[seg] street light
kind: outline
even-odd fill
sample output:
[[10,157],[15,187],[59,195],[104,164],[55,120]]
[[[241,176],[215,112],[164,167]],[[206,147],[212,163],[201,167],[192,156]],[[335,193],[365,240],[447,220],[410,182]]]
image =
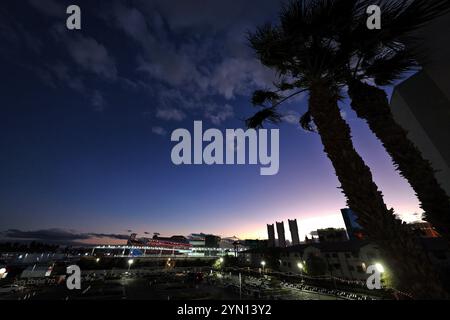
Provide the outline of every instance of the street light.
[[375,268],[376,268],[378,272],[383,273],[385,272],[383,265],[379,263],[377,263],[375,264]]
[[265,261],[261,261],[262,269],[263,267],[262,271],[264,274],[266,262]]
[[219,263],[223,263],[224,261],[223,257],[222,256],[219,260]]
[[6,278],[7,274],[7,272],[6,268],[1,268],[0,271],[0,279],[2,279]]
[[96,262],[99,263],[100,262],[100,258],[96,258]]
[[133,259],[129,259],[128,262],[129,268],[128,266],[128,271],[130,271],[131,266],[134,262],[134,260]]
[[302,262],[298,262],[297,265],[300,270],[301,276],[301,280],[303,284],[303,274],[304,266]]

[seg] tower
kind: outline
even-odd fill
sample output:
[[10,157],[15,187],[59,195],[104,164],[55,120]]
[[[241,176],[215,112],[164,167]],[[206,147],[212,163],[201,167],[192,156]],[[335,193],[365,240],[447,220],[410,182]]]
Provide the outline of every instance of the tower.
[[278,246],[284,248],[286,247],[285,232],[284,226],[284,222],[283,221],[281,222],[276,222],[277,231],[278,237]]
[[341,211],[346,228],[347,234],[349,239],[352,240],[360,240],[366,237],[365,236],[364,230],[357,221],[358,215],[357,217],[357,213],[352,210],[348,208],[343,208],[345,209],[341,209]]
[[297,220],[295,219],[293,220],[288,220],[289,227],[291,235],[292,241],[292,245],[299,245],[300,243],[298,229]]
[[275,231],[274,226],[273,224],[269,224],[267,225],[268,235],[268,247],[275,247]]

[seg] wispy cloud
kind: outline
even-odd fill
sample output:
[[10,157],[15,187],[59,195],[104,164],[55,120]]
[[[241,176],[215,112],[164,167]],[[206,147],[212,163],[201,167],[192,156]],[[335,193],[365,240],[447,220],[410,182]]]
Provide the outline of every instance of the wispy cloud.
[[91,101],[92,104],[94,108],[94,110],[100,112],[104,110],[106,106],[106,102],[101,92],[97,90],[96,90],[93,95]]
[[156,117],[163,120],[170,121],[181,121],[185,119],[186,118],[186,114],[182,111],[177,109],[159,109],[158,111],[157,109]]
[[114,60],[105,47],[93,38],[89,37],[78,36],[73,38],[68,38],[67,43],[69,53],[76,63],[87,71],[88,71],[108,79],[115,80],[117,76],[117,68]]
[[[202,5],[202,12],[198,12],[197,0],[175,1],[135,1],[128,3],[113,1],[107,6],[101,6],[102,10],[92,10],[91,22],[121,38],[120,55],[114,56],[115,43],[102,38],[96,34],[80,32],[68,32],[61,20],[65,15],[65,1],[47,0],[28,0],[28,4],[38,13],[45,16],[49,26],[49,33],[36,33],[28,26],[28,36],[20,36],[18,26],[14,27],[16,38],[27,38],[27,48],[38,52],[44,47],[52,48],[52,61],[29,67],[45,84],[54,89],[65,86],[81,94],[94,106],[96,111],[103,110],[104,104],[101,93],[104,89],[92,90],[93,82],[102,82],[102,86],[123,84],[122,89],[141,90],[153,100],[154,112],[158,119],[169,121],[181,121],[188,117],[203,117],[215,124],[220,124],[232,118],[234,114],[231,106],[237,98],[249,95],[252,90],[270,85],[274,74],[258,62],[246,43],[245,32],[251,27],[267,20],[267,13],[275,12],[278,5],[271,0],[251,1],[232,1],[232,3],[206,2]],[[210,106],[215,103],[224,106],[222,110],[212,110]],[[261,11],[251,10],[257,2]],[[46,61],[43,55],[40,60]]]
[[54,228],[56,229],[47,229],[28,231],[24,231],[16,229],[10,229],[6,231],[0,233],[1,238],[4,240],[35,240],[52,242],[67,243],[76,242],[78,241],[89,242],[90,239],[100,238],[118,240],[127,240],[130,236],[123,234],[116,234],[94,233],[77,233],[72,231]]
[[167,131],[163,128],[158,126],[154,127],[152,127],[152,132],[157,135],[163,136],[167,135]]
[[44,14],[51,17],[64,17],[64,15],[66,11],[63,5],[55,0],[29,0],[28,2],[37,10],[43,14]]
[[282,120],[290,124],[294,125],[298,125],[300,120],[300,115],[298,112],[290,110],[284,115]]
[[212,123],[216,125],[220,125],[225,121],[234,116],[233,106],[226,104],[224,106],[220,106],[216,104],[211,104],[206,107],[205,116],[205,118],[209,119]]

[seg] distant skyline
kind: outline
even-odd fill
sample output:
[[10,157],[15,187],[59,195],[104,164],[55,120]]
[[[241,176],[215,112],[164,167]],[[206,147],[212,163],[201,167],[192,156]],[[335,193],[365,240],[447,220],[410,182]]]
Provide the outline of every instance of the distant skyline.
[[[195,120],[202,120],[205,126],[221,129],[245,127],[242,120],[253,114],[250,98],[253,90],[269,87],[275,76],[256,60],[246,41],[246,32],[275,18],[280,7],[278,1],[204,1],[196,0],[174,1],[77,1],[82,10],[82,31],[65,30],[65,9],[71,1],[39,0],[18,1],[5,0],[0,9],[0,63],[1,73],[0,100],[0,240],[12,240],[6,235],[54,237],[66,237],[67,241],[106,243],[120,241],[132,230],[140,234],[157,232],[166,235],[202,232],[242,238],[266,238],[266,224],[283,220],[287,228],[287,219],[298,219],[300,240],[309,232],[321,227],[344,227],[340,211],[346,204],[330,162],[325,155],[318,135],[303,131],[298,124],[299,117],[306,111],[307,95],[283,106],[285,122],[280,125],[280,172],[275,176],[259,176],[259,166],[174,166],[170,158],[170,133],[177,128],[192,129]],[[364,122],[357,119],[345,98],[342,102],[342,114],[351,126],[356,148],[370,167],[388,205],[407,221],[413,221],[421,210],[412,190],[394,169],[388,155]]]

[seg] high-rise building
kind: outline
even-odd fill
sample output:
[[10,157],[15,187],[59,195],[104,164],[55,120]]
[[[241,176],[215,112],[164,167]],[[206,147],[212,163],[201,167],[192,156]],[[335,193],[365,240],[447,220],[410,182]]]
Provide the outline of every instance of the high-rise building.
[[274,224],[267,224],[268,236],[268,247],[275,247],[275,233]]
[[276,222],[277,231],[278,237],[278,246],[283,248],[286,247],[285,231],[284,227],[284,223],[283,221],[281,222]]
[[364,238],[364,231],[357,221],[357,215],[355,212],[348,208],[343,208],[345,209],[341,209],[341,211],[346,228],[347,233],[348,237],[351,240],[362,239]]
[[425,158],[431,162],[436,178],[450,197],[450,150],[449,146],[450,134],[450,43],[446,30],[450,30],[450,14],[446,14],[432,23],[417,31],[414,36],[419,38],[422,51],[426,60],[420,61],[423,69],[405,81],[396,86],[391,99],[391,109],[395,119],[408,133],[408,137],[417,147]]
[[253,239],[247,239],[243,241],[242,242],[243,246],[249,249],[262,249],[267,248],[268,244],[269,243],[265,240]]
[[205,238],[205,247],[210,248],[219,248],[221,239],[221,237],[214,235],[206,235]]
[[297,219],[291,220],[288,219],[288,222],[292,240],[292,245],[299,245],[300,243],[299,235],[298,230]]
[[321,229],[317,230],[318,235],[320,244],[321,243],[332,242],[343,242],[348,240],[347,234],[345,230],[345,229],[328,228],[326,229]]

